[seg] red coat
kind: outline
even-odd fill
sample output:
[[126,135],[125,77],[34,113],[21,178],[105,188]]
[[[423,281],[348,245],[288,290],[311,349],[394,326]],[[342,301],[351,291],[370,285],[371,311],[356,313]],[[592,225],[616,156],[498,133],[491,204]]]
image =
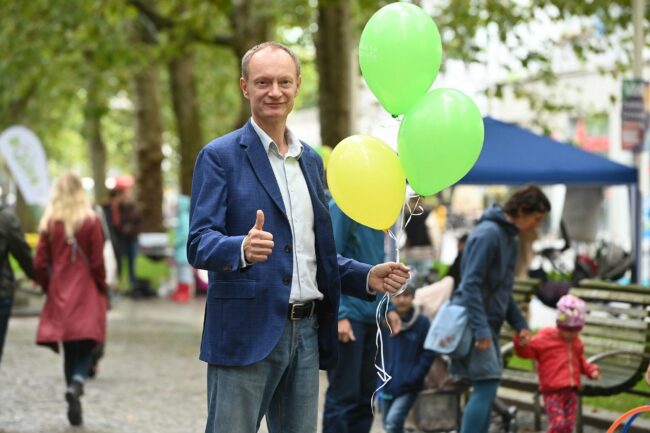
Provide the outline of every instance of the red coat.
[[520,343],[518,334],[514,339],[516,354],[522,358],[533,359],[537,360],[537,369],[541,392],[553,391],[565,388],[578,388],[581,383],[581,373],[593,379],[599,370],[597,365],[589,363],[584,356],[584,347],[582,341],[578,338],[570,342],[564,340],[560,337],[559,332],[554,326],[542,329],[532,337],[528,345],[523,347]]
[[104,342],[106,333],[107,291],[103,258],[104,237],[100,221],[96,218],[87,218],[75,234],[78,246],[85,254],[87,261],[81,251],[74,252],[74,244],[68,242],[62,223],[56,222],[50,231],[41,233],[34,260],[34,268],[39,282],[48,296],[41,314],[37,334],[37,344],[47,345],[58,351],[58,342],[87,339]]

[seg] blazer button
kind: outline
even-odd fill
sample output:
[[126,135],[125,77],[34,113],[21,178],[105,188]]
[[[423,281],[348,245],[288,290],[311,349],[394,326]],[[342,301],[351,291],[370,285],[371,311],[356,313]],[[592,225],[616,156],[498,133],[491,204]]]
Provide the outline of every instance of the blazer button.
[[291,253],[292,251],[292,247],[290,245],[286,245],[288,246],[285,246],[284,251],[287,253]]
[[284,276],[283,279],[283,283],[288,285],[290,283],[291,279],[289,276]]

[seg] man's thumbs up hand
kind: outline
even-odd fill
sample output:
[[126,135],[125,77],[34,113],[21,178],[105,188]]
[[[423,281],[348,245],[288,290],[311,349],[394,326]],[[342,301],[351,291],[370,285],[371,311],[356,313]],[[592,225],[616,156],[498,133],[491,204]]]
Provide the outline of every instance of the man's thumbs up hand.
[[254,227],[256,229],[261,231],[262,229],[263,231],[264,219],[264,214],[262,210],[258,210],[256,214],[256,221]]
[[255,225],[251,229],[246,237],[245,237],[243,246],[245,258],[248,263],[254,263],[266,261],[271,253],[274,246],[273,238],[272,234],[263,230],[264,220],[264,214],[262,210],[257,210]]

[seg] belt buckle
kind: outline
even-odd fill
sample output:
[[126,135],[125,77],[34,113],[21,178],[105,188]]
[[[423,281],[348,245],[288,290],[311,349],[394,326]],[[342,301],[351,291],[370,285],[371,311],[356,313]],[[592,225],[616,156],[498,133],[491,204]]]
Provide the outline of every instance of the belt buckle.
[[315,308],[315,303],[314,301],[310,301],[311,303],[311,307],[310,311],[308,315],[304,317],[297,317],[293,314],[296,312],[296,307],[303,307],[307,305],[307,303],[295,303],[291,305],[290,320],[295,321],[300,320],[303,318],[311,317],[313,315]]

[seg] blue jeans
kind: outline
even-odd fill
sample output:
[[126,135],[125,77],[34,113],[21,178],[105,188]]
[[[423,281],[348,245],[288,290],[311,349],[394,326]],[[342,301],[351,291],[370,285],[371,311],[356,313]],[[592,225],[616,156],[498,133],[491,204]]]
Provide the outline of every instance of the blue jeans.
[[0,300],[0,363],[2,358],[4,344],[7,331],[8,327],[8,322],[10,317],[12,306],[13,301],[11,297],[2,297]]
[[76,341],[63,341],[64,361],[64,372],[67,386],[73,379],[83,383],[89,374],[93,361],[92,351],[98,343],[91,340],[80,340]]
[[323,418],[323,433],[368,433],[372,425],[373,417],[371,405],[372,395],[377,386],[377,378],[374,365],[374,360],[376,353],[375,339],[377,328],[374,324],[370,325],[351,320],[350,321],[356,340],[352,342],[344,343],[339,342],[339,357],[337,366],[328,372],[329,385],[326,395]]
[[318,407],[319,359],[317,331],[318,326],[316,317],[294,321],[287,320],[284,332],[277,345],[266,358],[249,366],[226,366],[208,365],[207,382],[208,415],[205,433],[254,433],[258,431],[262,418],[266,415],[269,433],[316,433]]
[[461,433],[487,433],[489,429],[493,404],[495,399],[500,380],[480,380],[472,382],[473,392],[465,408],[462,421],[461,429]]
[[418,392],[410,392],[391,399],[380,398],[381,403],[382,419],[384,427],[386,433],[403,433],[405,420],[418,395]]
[[127,261],[127,269],[128,271],[130,288],[133,289],[137,288],[137,278],[135,264],[139,246],[137,240],[133,240],[122,238],[118,239],[118,250],[116,251],[117,259],[117,265],[118,277],[121,279],[123,257],[126,257]]

